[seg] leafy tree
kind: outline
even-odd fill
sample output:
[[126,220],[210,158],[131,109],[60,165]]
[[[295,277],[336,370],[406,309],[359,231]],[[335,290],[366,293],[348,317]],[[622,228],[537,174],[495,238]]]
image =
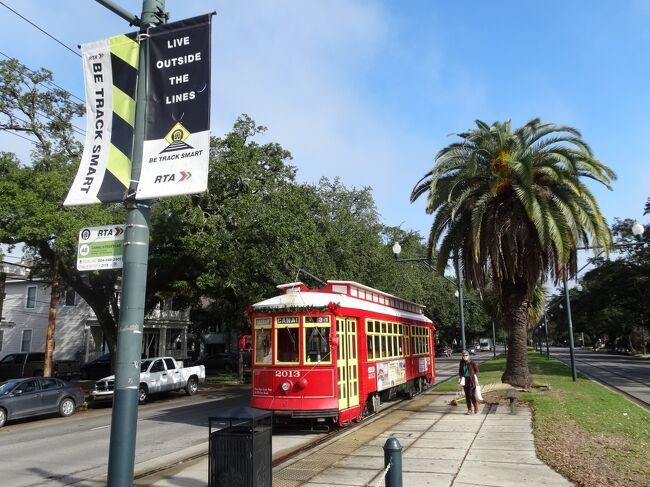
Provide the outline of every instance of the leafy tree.
[[[612,349],[618,345],[624,346],[633,352],[642,347],[647,340],[647,329],[650,313],[650,307],[647,297],[650,293],[650,250],[645,246],[638,245],[631,233],[632,220],[617,220],[612,227],[620,253],[618,258],[614,260],[599,258],[593,260],[595,267],[586,274],[582,281],[582,291],[572,290],[571,298],[572,317],[575,331],[586,333],[594,344],[602,336],[607,336],[607,341]],[[566,324],[565,316],[560,315],[562,326]]]
[[[476,120],[476,128],[458,135],[462,140],[444,148],[437,154],[435,166],[414,187],[411,197],[412,201],[427,193],[427,213],[436,213],[429,236],[429,255],[436,261],[439,272],[443,272],[451,255],[460,259],[467,284],[480,290],[492,281],[500,291],[505,323],[508,329],[508,358],[502,381],[519,386],[529,386],[532,382],[527,359],[527,332],[531,322],[530,309],[535,287],[549,275],[557,282],[576,273],[576,248],[581,245],[610,248],[611,235],[594,197],[581,178],[592,179],[607,186],[615,176],[611,170],[595,158],[577,129],[534,120],[513,131],[510,122],[487,124]],[[439,242],[439,247],[435,256],[433,252]]]
[[93,309],[109,342],[109,349],[114,350],[117,309],[115,290],[118,273],[109,271],[80,274],[76,269],[77,236],[80,227],[113,223],[123,220],[123,210],[116,205],[68,208],[61,206],[76,171],[81,147],[74,137],[74,128],[70,119],[83,113],[83,106],[72,101],[68,93],[51,85],[52,75],[48,70],[30,71],[15,60],[0,61],[0,130],[21,134],[34,140],[31,164],[23,164],[12,153],[0,153],[0,242],[12,246],[23,242],[28,258],[33,260],[36,273],[52,284],[60,277],[63,283],[72,287]]

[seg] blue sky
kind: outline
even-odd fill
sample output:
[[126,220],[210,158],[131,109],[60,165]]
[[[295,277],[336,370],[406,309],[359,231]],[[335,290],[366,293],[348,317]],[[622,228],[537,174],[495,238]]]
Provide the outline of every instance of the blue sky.
[[[597,157],[617,171],[613,192],[593,186],[606,218],[631,217],[650,224],[650,216],[642,216],[644,203],[650,195],[650,82],[650,29],[650,2],[629,0],[624,2],[589,0],[531,2],[513,1],[280,1],[230,1],[166,0],[173,21],[214,10],[212,68],[213,84],[212,133],[219,136],[228,131],[239,114],[246,113],[269,128],[266,140],[276,141],[292,152],[300,181],[316,182],[321,176],[340,177],[347,186],[371,186],[383,223],[427,233],[432,218],[424,213],[424,201],[410,205],[409,194],[417,180],[431,168],[436,151],[455,140],[450,134],[471,128],[476,118],[489,122],[511,119],[516,126],[536,117],[579,129]],[[71,47],[133,30],[122,20],[92,0],[2,0]],[[53,71],[56,82],[83,99],[81,60],[0,5],[0,51],[35,69],[43,66]],[[29,150],[20,139],[0,133],[0,150],[13,150],[26,160]],[[142,3],[135,0],[115,0],[125,8],[139,14]]]

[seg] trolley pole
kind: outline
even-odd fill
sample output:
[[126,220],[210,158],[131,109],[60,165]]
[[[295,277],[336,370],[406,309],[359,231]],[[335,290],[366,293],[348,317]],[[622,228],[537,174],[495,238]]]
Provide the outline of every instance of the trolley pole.
[[[117,351],[108,466],[108,487],[129,487],[133,485],[134,462],[137,427],[137,414],[145,296],[147,280],[150,210],[150,201],[137,202],[134,197],[141,171],[145,124],[147,59],[146,36],[140,41],[131,180],[125,203],[127,212],[124,244],[121,305],[117,337]],[[166,23],[165,0],[143,0],[141,19],[108,0],[95,0],[99,3],[126,20],[132,25],[139,25],[142,33],[149,27]]]

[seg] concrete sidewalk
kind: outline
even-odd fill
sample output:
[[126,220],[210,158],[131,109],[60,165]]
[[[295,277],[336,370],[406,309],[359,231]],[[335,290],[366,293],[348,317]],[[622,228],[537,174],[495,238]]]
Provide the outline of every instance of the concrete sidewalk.
[[[448,405],[453,396],[429,391],[388,414],[371,421],[314,449],[301,454],[273,469],[273,487],[319,487],[334,486],[351,487],[382,486],[384,472],[383,445],[390,436],[397,438],[403,449],[403,485],[410,487],[429,486],[479,487],[483,486],[504,487],[528,485],[545,486],[569,486],[574,485],[537,459],[534,449],[530,409],[519,406],[513,416],[507,406],[483,405],[478,415],[466,416],[464,404],[456,407]],[[140,480],[135,485],[151,485],[159,487],[195,487],[207,485],[207,456]]]

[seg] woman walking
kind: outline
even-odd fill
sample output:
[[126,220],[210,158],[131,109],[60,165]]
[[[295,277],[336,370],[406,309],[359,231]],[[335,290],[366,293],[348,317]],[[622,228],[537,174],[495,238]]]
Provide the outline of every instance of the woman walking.
[[466,350],[464,350],[459,365],[459,383],[463,384],[467,407],[466,415],[472,414],[472,405],[474,414],[478,414],[478,402],[475,395],[477,382],[477,377],[479,373],[477,364],[471,361],[469,354]]

